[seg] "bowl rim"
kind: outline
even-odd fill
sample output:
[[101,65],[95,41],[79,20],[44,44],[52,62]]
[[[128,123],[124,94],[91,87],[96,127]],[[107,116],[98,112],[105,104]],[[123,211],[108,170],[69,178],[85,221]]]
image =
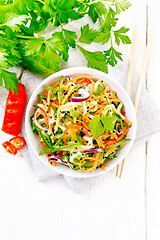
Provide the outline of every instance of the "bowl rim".
[[[96,69],[85,67],[70,67],[72,68],[67,68],[59,71],[49,76],[42,81],[36,88],[33,92],[28,102],[26,110],[25,119],[25,126],[27,141],[30,145],[33,152],[40,161],[51,169],[55,172],[71,177],[81,178],[85,178],[96,177],[96,176],[104,174],[108,172],[112,169],[114,168],[127,156],[131,149],[133,145],[136,135],[137,125],[137,121],[136,114],[132,101],[130,97],[127,93],[126,91],[121,84],[108,74],[105,73]],[[116,84],[119,90],[124,94],[127,99],[128,104],[129,104],[132,109],[133,114],[134,126],[132,137],[128,144],[128,148],[126,150],[118,160],[113,162],[112,163],[111,165],[107,166],[106,171],[101,170],[101,171],[96,170],[94,173],[90,172],[83,172],[73,171],[71,168],[69,172],[65,173],[57,168],[58,167],[53,168],[53,166],[46,161],[44,161],[44,154],[43,156],[39,156],[39,154],[34,147],[34,144],[29,143],[32,143],[32,139],[30,137],[28,129],[31,129],[30,121],[30,117],[29,114],[32,107],[33,109],[33,102],[34,100],[37,96],[38,89],[39,89],[44,86],[48,83],[56,78],[61,76],[63,75],[65,76],[74,74],[81,75],[85,73],[86,74],[92,74],[94,79],[94,74],[98,74],[102,75],[110,81],[114,82],[115,86]]]

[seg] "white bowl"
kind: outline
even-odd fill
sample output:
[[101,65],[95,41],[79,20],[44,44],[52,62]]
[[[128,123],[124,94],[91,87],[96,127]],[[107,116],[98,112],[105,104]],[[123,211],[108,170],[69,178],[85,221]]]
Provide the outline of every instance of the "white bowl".
[[[38,160],[45,163],[48,167],[57,172],[61,174],[67,175],[72,177],[85,178],[97,176],[105,173],[109,171],[115,167],[126,157],[130,150],[132,146],[135,139],[136,133],[136,129],[137,123],[135,110],[131,100],[127,93],[124,89],[118,82],[111,78],[106,74],[100,71],[90,68],[78,67],[71,68],[65,69],[55,73],[48,77],[40,84],[38,86],[33,93],[29,101],[26,112],[25,123],[27,138],[35,155],[40,159]],[[110,86],[111,90],[116,91],[119,99],[124,103],[125,110],[127,118],[132,122],[132,126],[127,135],[127,138],[132,140],[127,142],[125,146],[117,152],[117,158],[116,158],[107,162],[106,172],[99,168],[94,173],[90,172],[80,172],[71,169],[66,166],[59,164],[55,167],[48,163],[48,159],[46,155],[39,156],[39,152],[41,151],[42,147],[38,137],[35,133],[32,132],[30,121],[30,117],[34,114],[35,110],[36,109],[32,106],[37,104],[39,100],[38,95],[39,93],[44,91],[44,86],[48,85],[55,81],[59,80],[62,75],[65,76],[76,75],[82,75],[89,74],[93,75],[93,78],[98,79],[104,80]]]

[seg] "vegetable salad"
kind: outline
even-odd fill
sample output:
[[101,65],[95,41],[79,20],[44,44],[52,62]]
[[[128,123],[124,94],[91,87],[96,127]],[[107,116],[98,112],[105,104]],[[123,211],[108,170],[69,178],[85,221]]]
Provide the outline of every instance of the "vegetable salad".
[[38,104],[33,106],[36,108],[35,113],[31,118],[32,130],[39,136],[42,146],[42,150],[39,155],[47,154],[49,163],[55,166],[59,163],[65,165],[73,170],[84,171],[90,171],[94,172],[96,169],[101,167],[104,171],[107,166],[106,161],[115,158],[118,150],[125,145],[128,140],[126,136],[132,124],[125,116],[124,107],[116,92],[112,91],[108,85],[102,80],[93,79],[89,74],[84,76],[72,77],[62,76],[59,82],[55,82],[50,85],[45,86],[44,92],[38,95],[40,100]]

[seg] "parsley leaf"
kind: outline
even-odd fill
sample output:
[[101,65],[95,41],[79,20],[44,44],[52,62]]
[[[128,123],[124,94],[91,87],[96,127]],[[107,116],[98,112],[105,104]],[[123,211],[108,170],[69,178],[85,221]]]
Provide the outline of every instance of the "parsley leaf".
[[42,93],[39,93],[38,96],[41,100],[43,99],[47,100],[46,96]]
[[80,114],[78,112],[74,111],[70,111],[70,116],[74,118],[77,118]]
[[52,87],[47,85],[48,86],[43,87],[46,88],[44,89],[51,90],[54,95],[58,92],[55,90],[56,89]]
[[95,68],[104,72],[108,73],[108,71],[106,59],[103,53],[99,51],[94,52],[90,52],[86,50],[82,47],[78,45],[77,45],[80,50],[83,54],[87,60],[88,62],[88,67]]
[[54,36],[48,39],[46,39],[48,40],[44,43],[47,44],[52,50],[60,52],[63,51],[63,44],[61,40],[58,36]]
[[104,14],[105,14],[106,9],[104,4],[100,1],[98,2],[95,3],[95,2],[89,5],[88,15],[89,15],[94,23],[96,23],[96,22],[98,19],[99,18]]
[[120,28],[119,30],[115,31],[114,30],[115,42],[118,44],[116,45],[120,45],[120,41],[121,42],[124,44],[131,44],[131,41],[128,36],[125,35],[125,33],[129,31],[129,29],[124,27]]
[[111,35],[111,27],[110,27],[106,25],[105,27],[105,31],[104,29],[100,31],[96,37],[95,42],[103,44],[107,43],[110,39]]
[[107,61],[112,67],[116,65],[117,63],[117,58],[121,60],[122,62],[122,54],[121,53],[116,51],[112,46],[111,48],[106,51],[104,51],[105,56],[106,54]]
[[[61,43],[60,39],[53,37],[52,38],[47,40],[45,38],[43,44],[43,39],[42,37],[39,41],[39,45],[37,48],[35,47],[32,52],[32,50],[31,49],[30,53],[28,49],[27,53],[25,48],[27,45],[27,41],[21,41],[20,50],[22,52],[23,56],[22,60],[22,65],[28,69],[29,70],[35,73],[43,76],[47,76],[59,70],[60,70],[61,62],[61,60],[59,54],[58,55],[57,51],[60,50]],[[31,43],[30,41],[29,45]],[[59,43],[60,41],[60,45]]]
[[44,38],[39,38],[37,39],[31,39],[27,41],[26,40],[25,47],[25,55],[28,56],[26,55],[38,54],[44,42]]
[[0,48],[0,65],[1,67],[8,68],[8,65],[7,58],[6,58],[8,55],[5,49]]
[[10,89],[12,91],[16,91],[14,92],[18,93],[17,89],[17,85],[18,81],[15,73],[7,71],[7,70],[0,68],[0,85],[2,85],[4,81],[5,87],[8,91]]
[[3,24],[0,25],[3,26],[9,26],[7,27],[11,28],[12,31],[19,32],[20,30],[19,24],[20,25],[21,25],[27,22],[29,18],[27,15],[22,15],[12,14],[8,14],[7,19]]
[[[117,45],[124,44],[128,44],[131,42],[129,38],[126,34],[129,29],[121,26],[119,30],[115,29],[119,17],[119,13],[129,8],[130,4],[128,0],[97,0],[99,1],[91,0],[35,0],[0,0],[0,54],[1,84],[4,83],[7,88],[16,89],[15,82],[17,81],[14,74],[11,73],[11,80],[5,75],[9,76],[7,69],[16,65],[20,65],[23,66],[32,72],[46,77],[59,70],[60,70],[62,59],[68,61],[70,48],[79,48],[86,59],[89,67],[95,68],[108,73],[108,65],[115,66],[118,59],[122,60],[122,54],[114,49],[114,41]],[[70,30],[64,28],[64,24],[81,18],[86,15],[88,15],[96,25],[96,29],[90,27],[87,21],[84,26],[75,30],[70,29]],[[92,44],[93,42],[98,45],[108,43],[110,46],[108,50],[91,52],[83,48],[83,44]],[[44,36],[43,32],[50,24],[50,28],[54,27],[52,36],[51,38],[41,37]],[[77,42],[81,42],[82,46],[78,46]],[[76,36],[80,36],[78,41]],[[54,28],[59,26],[59,29]]]
[[108,114],[108,116],[101,118],[101,120],[103,124],[105,129],[109,131],[113,132],[114,127],[116,119],[114,116],[109,116]]
[[97,37],[97,36],[99,33],[95,30],[91,28],[89,28],[89,24],[84,25],[86,26],[81,27],[81,35],[78,41],[79,42],[90,44],[90,43],[94,42]]
[[115,1],[116,13],[118,14],[122,11],[124,11],[130,7],[131,6],[130,2],[129,2],[126,0],[117,0]]
[[53,26],[58,26],[62,23],[68,23],[69,19],[76,20],[82,17],[83,15],[76,11],[76,7],[75,0],[55,0],[57,1],[46,0],[44,6],[44,10],[50,14],[53,24]]
[[68,44],[67,44],[62,31],[60,32],[56,32],[51,35],[55,37],[58,36],[60,38],[63,45],[63,50],[61,52],[62,57],[64,61],[68,61],[69,53],[68,54],[69,48]]
[[93,117],[90,123],[89,122],[89,127],[91,130],[92,136],[93,134],[93,138],[95,138],[104,133],[105,129],[103,127],[101,123],[101,121],[99,117],[99,116],[96,115],[94,118]]
[[76,32],[64,29],[63,28],[64,37],[66,44],[67,44],[73,48],[75,48],[75,39],[77,39],[77,37]]
[[95,96],[99,96],[100,92],[102,92],[102,90],[99,85],[95,91],[93,91],[93,93]]

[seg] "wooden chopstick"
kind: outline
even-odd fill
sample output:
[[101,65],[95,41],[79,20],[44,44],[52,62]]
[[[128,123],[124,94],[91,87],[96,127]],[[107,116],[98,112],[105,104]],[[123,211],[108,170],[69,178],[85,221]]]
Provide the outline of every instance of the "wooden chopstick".
[[136,47],[137,40],[138,28],[136,27],[134,27],[132,41],[131,52],[130,57],[130,61],[128,74],[127,87],[127,92],[130,96],[131,84],[132,86],[133,73],[133,69],[135,57]]
[[[136,48],[137,38],[138,28],[136,27],[134,27],[132,41],[131,51],[129,65],[128,75],[127,86],[127,92],[130,96],[131,84],[132,86],[133,70],[134,62],[135,58],[135,54]],[[120,173],[120,170],[121,164],[118,164],[116,173],[116,177],[119,177]],[[122,163],[123,165],[123,162]]]
[[143,84],[145,79],[145,76],[147,69],[149,57],[149,55],[151,47],[153,35],[153,32],[151,32],[149,33],[148,42],[146,48],[143,64],[142,69],[140,76],[138,85],[137,92],[134,105],[136,113],[137,113],[138,108],[141,95],[142,89]]
[[[142,89],[145,78],[145,77],[147,70],[148,63],[149,57],[152,41],[153,36],[153,32],[150,32],[149,35],[147,45],[146,47],[144,59],[141,72],[139,80],[138,85],[135,101],[134,105],[136,113],[137,113],[138,108],[140,100]],[[127,157],[123,160],[120,173],[119,178],[123,177],[122,176],[123,171],[126,161]]]

